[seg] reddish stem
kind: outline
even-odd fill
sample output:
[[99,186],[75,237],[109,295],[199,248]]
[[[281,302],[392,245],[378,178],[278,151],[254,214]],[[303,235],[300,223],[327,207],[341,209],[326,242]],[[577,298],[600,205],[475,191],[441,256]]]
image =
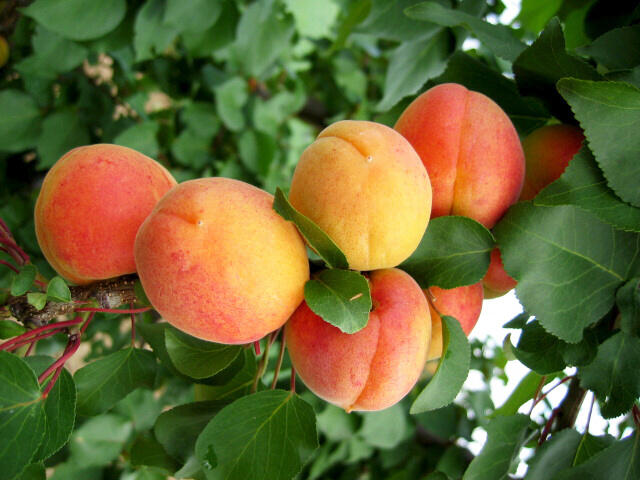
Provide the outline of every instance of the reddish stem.
[[19,273],[19,269],[14,266],[8,262],[4,260],[0,259],[0,264],[7,266],[9,268],[16,273]]
[[551,430],[553,423],[554,420],[559,412],[560,408],[558,407],[554,409],[553,410],[547,422],[546,423],[538,441],[538,445],[542,445],[548,436]]
[[258,340],[256,341],[254,341],[254,349],[256,356],[259,356],[261,352],[260,341]]
[[78,318],[72,320],[50,324],[31,330],[23,334],[5,342],[0,345],[0,350],[5,350],[12,345],[25,339],[33,337],[37,335],[42,332],[50,330],[56,330],[70,326],[76,325],[82,322],[82,319],[78,317]]
[[637,405],[633,404],[635,405],[632,408],[632,414],[633,418],[636,428],[636,430],[640,430],[640,410]]
[[546,392],[541,395],[534,404],[534,408],[538,403],[545,399],[548,394],[556,388],[566,382],[572,379],[576,375],[571,375],[566,377],[565,377],[552,387]]
[[[136,314],[132,313],[130,314],[131,318],[131,345],[133,349],[135,346],[135,333],[136,335],[135,328],[135,315]],[[133,303],[130,303],[130,306],[132,310],[133,308]]]
[[77,312],[91,312],[112,313],[129,314],[142,313],[151,310],[151,307],[147,307],[135,309],[113,309],[105,308],[83,307],[73,309]]
[[295,369],[292,365],[291,370],[290,388],[291,392],[295,393],[295,378],[296,374]]
[[[47,332],[41,334],[33,337],[26,338],[19,342],[18,342],[6,349],[8,351],[12,351],[25,345],[30,343],[33,345],[40,340],[61,333],[60,329],[54,329],[54,330]],[[25,356],[29,355],[27,353]],[[27,351],[30,352],[30,350]]]
[[[60,367],[62,367],[67,360],[75,353],[80,345],[80,335],[76,334],[69,335],[69,341],[63,355],[44,371],[38,378],[38,382],[41,383],[54,371]],[[52,383],[53,379],[49,382]]]
[[28,357],[30,355],[34,348],[36,344],[39,339],[35,339],[35,340],[31,342],[27,350],[24,355],[24,357]]
[[592,394],[592,399],[589,410],[585,429],[585,434],[587,434],[589,430],[590,423],[593,409],[595,401],[595,393]]
[[42,394],[42,399],[46,399],[48,395],[56,383],[60,374],[64,367],[64,365],[60,365],[56,370],[52,378],[51,378]]
[[283,361],[285,348],[285,339],[283,336],[281,339],[281,343],[278,357],[273,379],[271,386],[272,391],[276,387],[279,375]]
[[90,314],[85,321],[80,330],[80,334],[83,335],[86,330],[88,326],[94,317],[95,316],[95,312],[91,312]]
[[20,263],[25,264],[29,262],[29,257],[9,236],[3,235],[5,236],[0,237],[0,243],[4,244],[11,250],[15,251],[15,255],[11,255]]

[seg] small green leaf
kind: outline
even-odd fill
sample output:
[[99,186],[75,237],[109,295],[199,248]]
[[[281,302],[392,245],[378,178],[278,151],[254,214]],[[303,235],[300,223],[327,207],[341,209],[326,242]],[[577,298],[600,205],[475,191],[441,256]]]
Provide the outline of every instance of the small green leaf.
[[402,263],[399,267],[411,275],[422,288],[436,286],[447,289],[474,284],[481,280],[486,273],[490,262],[490,253],[494,246],[494,240],[491,234],[484,226],[472,219],[460,216],[446,216],[437,218],[431,220],[419,246],[409,259]]
[[27,299],[28,303],[38,310],[42,310],[45,306],[47,301],[47,294],[39,292],[31,292],[27,294]]
[[[106,466],[118,457],[124,449],[125,443],[132,433],[132,424],[125,418],[119,415],[108,413],[87,420],[78,428],[74,432],[71,438],[69,446],[71,451],[70,462],[84,468],[91,466]],[[78,475],[77,479],[97,478],[93,475]]]
[[363,329],[367,325],[372,305],[371,295],[368,280],[358,272],[338,269],[328,269],[321,272],[306,283],[304,288],[305,300],[311,310],[329,323],[335,326],[345,333],[351,334]]
[[614,29],[607,32],[600,36],[589,45],[578,49],[579,53],[590,56],[606,67],[611,70],[620,70],[632,68],[640,64],[640,49],[636,48],[621,48],[621,46],[635,46],[640,45],[640,25],[634,25]]
[[164,16],[164,23],[182,32],[198,32],[206,30],[215,24],[221,14],[223,1],[219,0],[193,0],[186,2],[179,0],[167,0]]
[[158,122],[151,120],[135,124],[121,132],[118,135],[113,141],[114,144],[125,146],[135,150],[154,159],[158,157],[159,147],[159,143],[157,137],[160,126]]
[[197,379],[209,378],[229,366],[242,350],[242,346],[219,344],[198,339],[173,328],[166,328],[165,333],[165,346],[174,366],[186,376]]
[[573,459],[583,436],[575,430],[571,429],[566,429],[555,433],[540,447],[529,463],[529,467],[527,471],[527,480],[547,480],[553,478],[555,474],[563,470],[572,466]]
[[640,208],[640,191],[637,187],[637,180],[640,176],[640,164],[637,159],[640,154],[640,136],[636,135],[637,126],[640,122],[640,89],[627,83],[617,82],[597,82],[566,78],[559,81],[557,87],[559,92],[569,104],[584,131],[590,148],[603,172],[608,184],[621,199]]
[[51,300],[62,302],[71,302],[71,293],[68,286],[62,277],[56,276],[48,283],[47,288],[47,298]]
[[81,119],[77,111],[70,109],[62,109],[54,112],[48,115],[44,120],[42,124],[42,132],[37,142],[37,149],[39,157],[37,168],[44,170],[50,167],[64,154],[75,147],[85,145],[90,143],[89,133],[85,124]]
[[[492,416],[508,416],[517,414],[519,408],[534,397],[544,376],[532,371],[522,378],[509,396],[502,405],[493,412]],[[553,375],[549,375],[544,378],[543,386],[552,381],[557,376]]]
[[566,366],[563,357],[563,349],[564,343],[554,336],[545,331],[538,321],[535,320],[525,325],[516,347],[512,347],[512,350],[518,360],[526,366],[540,374],[544,375],[560,371]]
[[22,325],[14,321],[10,320],[0,320],[0,339],[6,339],[14,337],[26,332],[26,328]]
[[286,7],[292,14],[294,18],[297,30],[301,35],[316,39],[330,37],[331,32],[340,12],[340,6],[333,0],[327,0],[321,3],[314,0],[284,0]]
[[381,411],[373,412],[362,412],[363,421],[361,429],[356,433],[370,446],[383,449],[390,449],[399,445],[401,441],[405,439],[408,428],[409,427],[405,409],[401,404],[396,404]]
[[3,113],[0,117],[0,151],[14,152],[18,152],[35,146],[41,129],[41,116],[35,101],[30,96],[19,90],[3,89],[0,93],[0,109]]
[[300,232],[310,247],[321,257],[328,267],[347,269],[348,263],[345,255],[327,234],[320,229],[315,223],[299,212],[291,205],[283,191],[277,187],[274,198],[273,209],[286,220],[294,222]]
[[233,77],[215,88],[216,105],[217,113],[226,127],[230,130],[237,132],[242,130],[245,126],[245,119],[243,109],[249,97],[248,88],[246,82],[240,77]]
[[242,398],[222,409],[211,421],[200,435],[196,443],[196,454],[202,465],[207,479],[214,480],[229,478],[236,480],[289,480],[297,474],[318,446],[316,427],[315,414],[311,406],[294,393],[280,390],[266,390]]
[[133,43],[136,55],[135,60],[138,62],[151,59],[155,56],[162,54],[172,42],[179,32],[177,27],[168,25],[164,22],[164,18],[166,9],[166,4],[164,0],[151,0],[144,3],[137,13],[135,21]]
[[37,268],[33,265],[29,264],[24,266],[20,271],[13,279],[11,286],[11,295],[16,296],[24,295],[32,286],[37,274]]
[[616,300],[621,316],[620,326],[621,330],[636,337],[640,336],[640,278],[635,277],[620,288],[616,294]]
[[511,463],[518,454],[525,439],[526,432],[531,421],[529,417],[521,414],[511,416],[500,416],[492,419],[486,428],[487,432],[487,440],[482,450],[473,460],[463,476],[463,480],[507,480]]
[[439,361],[437,371],[427,385],[418,396],[411,406],[410,413],[414,414],[436,409],[446,406],[452,402],[458,394],[468,375],[470,364],[470,347],[466,336],[460,324],[455,318],[444,315],[442,319],[443,354]]
[[604,418],[613,418],[630,410],[636,400],[640,395],[640,377],[636,374],[637,366],[640,362],[640,338],[631,336],[621,331],[607,339],[600,345],[596,358],[588,365],[580,369],[579,374],[582,387],[594,391],[601,404],[601,413]]
[[105,356],[83,367],[76,372],[74,378],[76,382],[78,394],[77,412],[82,415],[96,415],[107,410],[133,390],[140,387],[153,388],[157,367],[153,353],[140,349],[128,348]]

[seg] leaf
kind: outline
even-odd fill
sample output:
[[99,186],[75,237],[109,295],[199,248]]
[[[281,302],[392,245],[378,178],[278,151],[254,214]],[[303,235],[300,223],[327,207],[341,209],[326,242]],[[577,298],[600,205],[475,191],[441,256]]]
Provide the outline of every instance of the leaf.
[[556,475],[553,480],[592,480],[608,478],[619,480],[634,480],[640,477],[640,445],[638,433],[637,432],[620,441],[617,441],[607,448],[596,454],[583,463],[575,467],[563,471]]
[[[515,415],[521,406],[533,399],[543,378],[543,376],[533,371],[531,371],[522,378],[509,396],[502,405],[493,412],[492,416],[508,416]],[[557,376],[553,375],[544,377],[543,386],[552,381]]]
[[33,459],[45,435],[46,421],[40,389],[35,373],[21,358],[0,350],[0,436],[3,440],[0,444],[0,480],[8,480],[19,474]]
[[450,53],[451,44],[450,33],[443,31],[436,31],[432,37],[422,38],[409,42],[402,43],[391,53],[383,90],[385,94],[375,108],[379,111],[385,111],[391,108],[406,96],[415,94],[427,81],[441,74],[445,68],[446,60]]
[[135,150],[154,159],[158,157],[159,149],[159,145],[157,137],[160,126],[158,122],[151,120],[135,124],[121,132],[117,136],[113,141],[114,144],[125,146]]
[[47,298],[51,300],[62,302],[71,302],[71,293],[69,288],[63,278],[56,276],[50,280],[47,286]]
[[[46,419],[46,426],[43,441],[31,462],[43,461],[58,451],[68,442],[74,427],[76,414],[76,391],[75,384],[71,375],[67,370],[63,369],[56,383],[49,393],[44,403],[44,411]],[[35,371],[36,375],[40,375],[53,363],[54,359],[47,356],[29,356],[24,360]]]
[[117,27],[123,19],[126,13],[126,0],[92,0],[89,4],[83,0],[38,0],[21,11],[31,17],[44,26],[66,38],[74,40],[88,40],[98,38],[103,36]]
[[23,325],[11,320],[0,320],[0,339],[6,339],[14,337],[26,332],[26,329]]
[[587,460],[599,452],[612,445],[617,439],[610,435],[606,434],[602,436],[595,436],[585,433],[582,437],[582,439],[573,459],[573,465],[579,465]]
[[333,442],[337,442],[351,438],[357,429],[358,425],[358,418],[345,412],[345,410],[328,403],[325,408],[321,413],[317,415],[317,423],[319,431],[326,436],[329,441]]
[[186,2],[179,0],[167,0],[163,20],[165,24],[181,32],[198,32],[206,30],[214,25],[218,19],[222,11],[223,0],[193,0]]
[[525,437],[526,432],[531,421],[528,416],[518,414],[513,416],[497,417],[491,420],[487,426],[487,441],[479,454],[474,458],[463,476],[463,480],[500,480],[507,479],[511,463],[518,454]]
[[140,322],[135,326],[144,339],[151,347],[154,353],[164,367],[168,369],[172,375],[187,379],[175,367],[167,351],[165,341],[165,330],[172,328],[168,323],[144,323]]
[[221,410],[206,427],[196,442],[196,454],[204,468],[205,476],[210,480],[226,479],[243,480],[289,480],[298,473],[318,445],[315,417],[312,407],[293,392],[278,390],[266,390],[242,398]]
[[37,149],[39,157],[37,167],[40,169],[47,169],[53,165],[61,156],[77,146],[85,145],[90,143],[90,138],[86,125],[75,110],[68,109],[64,109],[55,112],[47,116],[42,123],[42,132],[37,142]]
[[345,333],[352,334],[366,327],[372,306],[371,295],[368,280],[358,272],[338,269],[329,269],[321,271],[305,284],[304,292],[305,300],[312,311]]
[[636,374],[637,366],[640,361],[640,339],[629,335],[624,332],[618,332],[603,342],[600,346],[595,359],[588,365],[579,369],[579,375],[582,387],[594,391],[601,404],[601,413],[604,418],[613,418],[630,410],[636,400],[640,395],[640,379]]
[[548,206],[574,204],[597,215],[600,219],[620,229],[630,231],[640,231],[640,209],[623,202],[607,185],[605,179],[592,154],[587,148],[583,147],[573,158],[562,175],[555,181],[543,189],[534,200],[535,205]]
[[136,438],[130,449],[130,462],[133,467],[145,466],[149,466],[168,474],[173,473],[179,466],[175,460],[167,454],[162,445],[151,435],[147,433],[143,433]]
[[255,130],[245,130],[240,136],[238,140],[238,144],[240,159],[245,167],[254,174],[264,177],[268,174],[273,161],[277,158],[278,146],[275,137]]
[[517,346],[512,348],[513,353],[519,361],[529,368],[542,375],[546,375],[563,370],[566,366],[563,357],[563,349],[564,343],[554,336],[545,331],[538,321],[534,320],[526,325],[522,330]]
[[215,88],[216,103],[216,107],[218,114],[226,127],[230,130],[238,132],[243,129],[245,125],[245,118],[242,110],[249,97],[246,83],[241,77],[233,77]]
[[373,37],[402,42],[415,40],[423,36],[432,36],[434,31],[438,29],[439,26],[412,19],[405,15],[404,11],[408,8],[420,2],[422,0],[374,0],[370,2],[370,9],[369,14],[360,25],[355,28],[355,32],[375,36]]
[[399,267],[411,275],[422,288],[436,286],[447,289],[474,284],[483,278],[488,268],[490,260],[490,253],[494,246],[493,237],[489,231],[479,223],[467,217],[457,216],[445,216],[430,220],[428,227],[416,251],[404,262]]
[[538,97],[557,118],[565,122],[572,122],[573,118],[568,107],[561,97],[556,89],[556,84],[562,77],[571,77],[592,80],[597,80],[602,78],[595,69],[583,60],[566,52],[564,38],[561,25],[557,18],[553,18],[548,24],[537,39],[515,59],[513,66],[516,82],[522,94]]
[[545,24],[554,16],[563,3],[563,0],[522,0],[521,5],[521,10],[515,20],[521,24],[525,28],[531,32],[537,33],[544,28]]
[[134,31],[133,44],[135,51],[135,58],[136,62],[152,59],[154,56],[162,54],[168,47],[180,31],[175,27],[167,25],[164,21],[166,5],[164,0],[151,0],[144,3],[137,13],[134,26]]
[[616,289],[639,269],[638,263],[629,260],[637,257],[640,247],[640,236],[616,230],[590,213],[573,206],[535,207],[527,202],[522,202],[511,207],[505,216],[494,229],[500,247],[504,266],[508,274],[518,281],[517,295],[525,310],[536,316],[545,330],[567,342],[581,341],[583,329],[600,319],[613,305]]
[[330,37],[331,33],[340,12],[340,6],[333,0],[328,0],[320,3],[315,0],[284,0],[287,9],[293,15],[297,30],[300,35],[315,39],[325,38]]
[[221,385],[196,385],[195,390],[195,400],[223,400],[228,401],[248,395],[253,385],[257,369],[257,365],[255,357],[252,351],[247,349],[240,354],[244,356],[243,366],[231,379]]
[[[87,420],[78,428],[74,432],[70,441],[70,449],[71,453],[70,462],[80,468],[107,465],[117,458],[124,448],[125,443],[132,433],[132,424],[125,418],[119,415],[107,413]],[[88,475],[78,477],[83,479],[96,477]]]
[[13,478],[13,480],[46,480],[46,474],[44,465],[41,463],[33,463],[27,466],[19,476]]
[[367,444],[377,448],[386,449],[390,449],[399,445],[401,441],[405,439],[408,428],[408,424],[405,409],[399,403],[381,411],[373,412],[362,412],[363,420],[362,427],[357,433]]
[[291,221],[295,224],[307,243],[322,259],[328,267],[347,269],[348,263],[345,255],[327,234],[320,229],[315,223],[299,212],[291,205],[283,191],[278,187],[275,193],[273,206],[274,210],[286,220]]
[[510,62],[514,61],[526,47],[514,34],[513,30],[506,26],[490,24],[464,11],[447,8],[431,0],[405,9],[405,14],[411,18],[430,22],[449,27],[461,26],[468,30],[479,39],[481,43],[498,56]]
[[11,295],[15,296],[19,296],[25,294],[32,286],[37,274],[37,268],[33,265],[29,264],[24,266],[20,271],[13,279],[11,286]]
[[105,356],[83,367],[76,372],[74,377],[77,385],[78,397],[77,409],[80,415],[96,415],[107,410],[133,390],[140,387],[153,388],[157,367],[154,355],[149,351],[131,348],[127,348]]
[[442,319],[443,354],[440,358],[436,372],[427,385],[420,393],[411,406],[410,413],[414,414],[437,409],[448,405],[454,400],[468,376],[470,364],[470,347],[466,336],[460,324],[455,318],[444,315]]
[[[591,57],[611,70],[615,70],[630,69],[640,64],[640,51],[637,47],[640,43],[640,25],[634,25],[614,29],[607,32],[599,37],[589,45],[578,49],[580,53]],[[620,47],[625,45],[625,49]]]
[[640,176],[640,163],[637,158],[640,153],[640,138],[637,134],[637,126],[640,122],[640,89],[629,84],[618,82],[596,82],[573,79],[563,79],[558,82],[558,91],[570,105],[584,132],[591,149],[610,186],[621,199],[637,207],[640,206],[640,191],[637,187],[637,180]]
[[47,300],[47,294],[38,292],[31,292],[27,294],[27,299],[28,303],[38,310],[42,310],[46,304]]
[[19,90],[5,89],[0,92],[0,110],[2,114],[0,117],[0,151],[13,152],[18,152],[35,146],[41,127],[41,119],[39,110],[35,102],[30,96]]
[[640,336],[640,278],[637,277],[632,279],[620,288],[616,294],[616,301],[621,315],[620,326],[621,330],[628,334],[636,337]]
[[242,346],[219,344],[198,339],[176,329],[165,329],[165,346],[174,366],[183,374],[196,379],[208,378],[229,366],[242,350]]
[[545,441],[529,462],[529,467],[527,471],[527,480],[549,480],[555,474],[563,470],[572,466],[573,459],[582,439],[582,435],[575,430],[571,429],[564,429],[564,430],[554,433],[549,440]]
[[541,102],[532,97],[523,97],[518,91],[514,80],[508,78],[479,60],[461,51],[456,51],[449,59],[446,70],[434,82],[439,83],[459,83],[471,90],[479,92],[489,97],[501,107],[509,117],[521,134],[527,133],[543,125],[548,121],[549,113]]

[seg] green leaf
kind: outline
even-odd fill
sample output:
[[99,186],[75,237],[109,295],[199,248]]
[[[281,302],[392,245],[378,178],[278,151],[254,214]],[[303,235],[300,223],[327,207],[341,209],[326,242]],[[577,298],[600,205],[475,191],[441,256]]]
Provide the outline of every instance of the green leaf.
[[264,133],[252,130],[246,130],[240,136],[238,140],[238,145],[240,158],[244,166],[250,171],[255,174],[263,177],[267,175],[273,162],[276,158],[279,149],[275,137]]
[[151,0],[144,3],[137,13],[134,26],[134,31],[133,44],[136,56],[136,62],[152,59],[153,57],[161,54],[166,50],[177,35],[179,31],[177,27],[170,26],[164,23],[166,4],[164,0]]
[[71,302],[71,294],[70,290],[68,286],[62,277],[56,276],[50,280],[47,286],[47,290],[46,294],[48,299],[61,302]]
[[125,146],[135,150],[154,159],[158,157],[159,149],[159,143],[157,137],[160,126],[156,121],[150,120],[135,124],[121,132],[118,135],[113,141],[114,144]]
[[405,14],[411,18],[430,22],[449,27],[461,26],[468,30],[479,39],[481,43],[498,56],[508,61],[514,61],[526,47],[514,34],[513,30],[503,25],[493,25],[461,10],[447,8],[435,2],[431,1],[418,4],[405,10]]
[[[531,370],[527,375],[522,378],[509,396],[502,405],[493,412],[492,416],[511,416],[517,413],[519,408],[534,397],[543,378],[543,376]],[[553,375],[549,375],[544,378],[543,386],[552,381],[557,376]]]
[[525,28],[531,32],[538,33],[556,13],[563,3],[563,0],[522,0],[521,5],[521,9],[515,20],[521,24]]
[[585,433],[582,437],[580,444],[574,456],[573,465],[580,465],[599,452],[612,445],[617,439],[610,435],[606,434],[602,436],[595,436]]
[[404,262],[399,267],[411,275],[422,288],[436,286],[447,289],[474,284],[483,278],[488,268],[490,261],[490,253],[494,246],[494,240],[492,234],[483,226],[471,218],[459,216],[445,216],[430,220],[428,227],[416,251]]
[[140,349],[128,348],[105,356],[79,369],[75,374],[75,378],[78,394],[77,412],[82,415],[96,415],[107,410],[133,390],[140,387],[153,388],[157,367],[153,353]]
[[640,336],[640,278],[636,277],[628,282],[620,288],[616,294],[616,300],[621,316],[620,326],[621,330],[628,334],[636,337]]
[[554,480],[572,480],[599,479],[634,480],[640,477],[640,444],[638,432],[637,432],[620,441],[617,441],[607,448],[596,454],[583,463],[575,467],[563,471],[554,477]]
[[370,4],[370,10],[369,14],[363,22],[355,28],[355,32],[375,36],[373,37],[402,42],[408,41],[412,41],[424,35],[431,36],[435,30],[439,28],[437,25],[427,23],[410,18],[403,13],[406,9],[420,2],[422,0],[373,0]]
[[147,433],[143,433],[137,437],[130,449],[130,462],[133,467],[148,466],[161,470],[164,473],[169,474],[173,473],[179,466],[175,460],[167,454],[162,445],[151,435]]
[[443,354],[440,358],[436,372],[425,388],[420,393],[411,406],[410,413],[414,414],[437,409],[448,405],[454,400],[468,376],[470,364],[470,347],[466,336],[460,324],[455,318],[444,315],[442,319]]
[[198,32],[194,31],[185,31],[182,35],[182,40],[190,55],[194,57],[209,57],[215,52],[222,49],[233,42],[239,17],[239,13],[235,2],[225,1],[222,4],[222,10],[215,24],[210,28],[205,31]]
[[38,0],[21,11],[31,17],[44,26],[66,38],[74,40],[88,40],[98,38],[103,36],[117,27],[123,19],[126,13],[126,0],[92,0],[89,4],[83,0]]
[[524,134],[544,125],[548,121],[549,113],[539,100],[531,97],[523,97],[518,91],[514,80],[508,78],[479,60],[461,51],[456,51],[449,59],[446,70],[434,82],[439,83],[459,83],[471,90],[479,92],[487,96],[497,103],[508,115],[520,133]]
[[432,37],[422,38],[409,42],[402,43],[391,53],[383,90],[385,94],[376,107],[377,111],[385,111],[391,108],[403,98],[416,93],[429,80],[441,74],[445,70],[446,60],[450,53],[451,42],[449,33],[445,31],[436,31]]
[[190,130],[184,130],[175,140],[171,146],[171,152],[179,163],[194,170],[199,170],[211,162],[212,158],[210,154],[211,146],[211,139],[203,138],[195,134]]
[[137,330],[151,347],[154,353],[164,367],[168,369],[171,373],[173,375],[187,379],[187,377],[183,377],[173,364],[166,348],[165,339],[165,330],[173,328],[167,323],[145,323],[139,322],[136,326]]
[[[195,400],[221,400],[228,401],[248,395],[253,385],[257,369],[257,365],[254,354],[251,350],[246,349],[241,354],[244,358],[243,366],[230,380],[220,385],[196,385],[195,390],[196,393]],[[220,375],[226,374],[224,370]],[[228,368],[232,369],[233,365]]]
[[565,42],[561,25],[557,18],[553,18],[549,23],[536,41],[520,54],[513,64],[513,70],[520,92],[524,95],[531,95],[540,98],[554,115],[562,121],[571,122],[572,116],[568,107],[556,90],[556,84],[562,77],[571,77],[592,80],[597,80],[602,78],[593,67],[578,57],[568,54],[565,49]]
[[313,39],[326,38],[330,36],[333,26],[337,20],[341,5],[339,5],[333,0],[327,0],[323,2],[318,2],[315,0],[284,0],[287,9],[293,15],[297,30],[299,34]]
[[285,123],[287,119],[303,108],[306,99],[304,90],[299,85],[294,92],[286,91],[281,91],[267,100],[257,100],[253,114],[253,121],[256,129],[272,137],[278,137],[278,133],[281,125]]
[[180,405],[164,412],[158,416],[154,426],[155,437],[169,454],[178,459],[185,461],[194,453],[196,440],[205,427],[219,411],[231,402],[231,400],[224,400],[220,401],[204,401]]
[[27,294],[27,299],[28,303],[38,310],[42,310],[45,306],[47,301],[47,294],[38,292],[31,292]]
[[17,90],[5,89],[0,92],[0,110],[2,114],[0,117],[0,151],[14,152],[18,152],[35,146],[41,127],[41,119],[39,110],[34,100],[28,95],[21,91]]
[[291,205],[283,191],[277,187],[274,199],[273,209],[286,220],[294,222],[294,223],[308,244],[322,259],[328,267],[347,269],[348,263],[345,255],[327,234],[320,229],[315,223],[299,212]]
[[526,432],[531,421],[528,416],[518,414],[513,416],[499,417],[492,419],[486,428],[487,432],[487,441],[479,454],[473,460],[463,476],[463,480],[502,480],[507,479],[511,463],[518,454],[525,437]]
[[11,320],[0,320],[0,339],[6,339],[14,337],[26,332],[26,329],[23,325]]
[[358,272],[338,269],[330,269],[322,271],[306,283],[304,288],[305,300],[312,311],[345,333],[352,334],[362,329],[367,325],[372,305],[371,295],[368,280]]
[[581,381],[581,386],[594,391],[601,403],[601,413],[604,418],[613,418],[630,410],[636,400],[640,395],[640,378],[636,374],[637,366],[640,361],[640,339],[629,335],[624,332],[618,332],[600,345],[596,358],[588,365],[580,369],[579,374]]
[[220,120],[217,115],[215,105],[207,102],[191,102],[182,110],[180,118],[185,125],[187,130],[191,131],[197,136],[208,139],[212,138],[218,131],[220,127]]
[[573,429],[566,429],[553,434],[550,439],[546,440],[538,450],[529,463],[529,467],[527,471],[527,480],[546,480],[553,478],[554,474],[572,466],[573,459],[583,436]]
[[[356,0],[352,2],[349,2],[345,9],[346,11],[342,17],[339,25],[337,29],[337,34],[331,47],[327,50],[325,54],[327,57],[332,56],[335,52],[344,48],[347,39],[352,32],[353,29],[367,17],[371,9],[372,0]],[[384,2],[387,4],[391,4],[393,2]]]
[[32,286],[37,274],[37,269],[34,265],[28,264],[23,267],[17,275],[13,278],[10,291],[12,296],[19,296],[25,294]]
[[[125,418],[119,415],[107,413],[88,420],[75,430],[70,441],[70,449],[71,453],[70,462],[77,467],[84,468],[91,466],[98,466],[107,465],[117,458],[124,448],[125,443],[132,433],[132,424]],[[81,479],[96,478],[90,475],[88,476],[80,476]]]
[[41,463],[33,463],[26,467],[21,474],[12,480],[46,480],[46,474],[44,465]]
[[174,366],[186,376],[197,379],[209,378],[229,366],[242,350],[242,346],[219,344],[198,339],[176,329],[165,329],[165,346]]
[[246,81],[239,77],[234,77],[215,88],[216,102],[217,112],[225,126],[232,131],[239,131],[243,129],[245,125],[245,120],[243,112],[243,108],[249,98]]
[[494,232],[500,245],[503,262],[507,273],[518,281],[517,295],[525,310],[536,316],[545,330],[567,342],[579,342],[582,338],[583,329],[600,319],[613,305],[617,288],[627,279],[637,274],[640,264],[628,260],[637,257],[640,247],[640,235],[616,230],[590,213],[573,206],[535,207],[526,201],[511,207],[505,216],[495,228]]
[[540,374],[545,375],[560,371],[566,366],[563,357],[563,351],[564,343],[554,336],[545,331],[538,321],[534,320],[526,324],[518,341],[517,347],[512,347],[512,350],[517,359],[526,366]]
[[600,219],[620,229],[630,231],[640,231],[640,209],[632,206],[624,202],[607,186],[606,181],[591,152],[584,146],[573,158],[562,175],[555,181],[543,189],[534,200],[535,205],[548,206],[574,204],[597,215]]
[[324,435],[332,442],[337,442],[351,438],[354,434],[358,425],[358,420],[356,416],[346,413],[344,409],[335,406],[331,404],[327,404],[325,408],[321,413],[317,415],[317,422],[319,431]]
[[406,437],[408,425],[405,409],[402,405],[398,403],[381,411],[373,412],[364,412],[361,414],[363,418],[363,423],[361,428],[357,433],[367,444],[375,448],[390,449],[399,445]]
[[221,14],[223,1],[219,0],[193,0],[186,2],[179,0],[167,0],[164,16],[164,23],[169,26],[181,32],[198,32],[206,30],[214,25]]
[[0,480],[8,480],[19,474],[31,461],[36,454],[45,434],[46,420],[40,388],[34,371],[20,358],[4,351],[0,351],[0,436],[3,440],[0,444]]
[[598,337],[593,329],[586,329],[582,340],[577,343],[566,343],[562,342],[563,347],[562,356],[564,363],[569,366],[582,366],[590,364],[596,356],[598,349]]
[[90,138],[86,125],[75,110],[67,109],[54,112],[44,119],[42,126],[42,132],[37,142],[37,147],[39,158],[37,166],[40,169],[47,169],[53,165],[61,156],[77,146],[85,145],[90,143]]
[[[44,403],[44,411],[46,419],[46,428],[42,444],[32,462],[44,460],[54,454],[67,443],[70,437],[75,423],[76,411],[76,391],[75,384],[71,375],[67,370],[63,369],[56,383],[49,393]],[[34,371],[39,376],[56,360],[46,356],[31,356],[24,359]]]
[[573,79],[563,79],[558,82],[558,90],[570,105],[584,132],[590,147],[610,186],[621,199],[637,207],[640,206],[640,191],[637,187],[637,180],[640,176],[640,164],[637,159],[640,154],[640,138],[637,134],[637,126],[640,122],[640,89],[628,84],[619,82],[596,82]]
[[312,407],[293,392],[278,390],[266,390],[242,398],[224,408],[214,417],[201,434],[196,443],[196,454],[202,465],[208,480],[228,479],[241,480],[289,480],[298,473],[318,445],[315,417]]
[[640,64],[640,49],[632,47],[640,45],[640,25],[634,25],[614,29],[609,31],[597,38],[594,42],[587,46],[577,49],[580,53],[591,57],[609,69],[614,70],[630,69]]

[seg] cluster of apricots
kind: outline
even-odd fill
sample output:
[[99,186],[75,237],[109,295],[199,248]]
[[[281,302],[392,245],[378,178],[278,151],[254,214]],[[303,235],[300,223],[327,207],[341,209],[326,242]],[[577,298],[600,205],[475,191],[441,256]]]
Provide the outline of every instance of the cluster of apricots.
[[366,328],[348,335],[315,315],[304,301],[304,286],[310,275],[306,246],[296,227],[273,211],[273,196],[254,186],[228,178],[203,178],[178,184],[161,164],[129,148],[105,144],[78,147],[64,155],[46,175],[35,208],[36,235],[45,257],[59,274],[77,285],[137,272],[150,302],[167,322],[194,336],[217,343],[242,344],[257,340],[286,324],[284,336],[293,365],[305,384],[317,395],[347,410],[379,410],[394,404],[412,389],[428,362],[442,356],[442,313],[457,318],[468,336],[481,313],[483,294],[500,295],[516,284],[504,271],[496,248],[484,283],[448,290],[433,287],[424,292],[408,274],[395,268],[415,251],[432,217],[464,214],[491,229],[514,202],[533,198],[539,190],[559,176],[584,139],[577,128],[557,125],[542,128],[524,141],[524,150],[509,118],[490,98],[456,84],[442,84],[423,93],[404,111],[394,128],[367,121],[341,121],[328,126],[303,153],[292,178],[290,203],[324,230],[343,251],[351,269],[364,272],[370,284],[373,307]]

